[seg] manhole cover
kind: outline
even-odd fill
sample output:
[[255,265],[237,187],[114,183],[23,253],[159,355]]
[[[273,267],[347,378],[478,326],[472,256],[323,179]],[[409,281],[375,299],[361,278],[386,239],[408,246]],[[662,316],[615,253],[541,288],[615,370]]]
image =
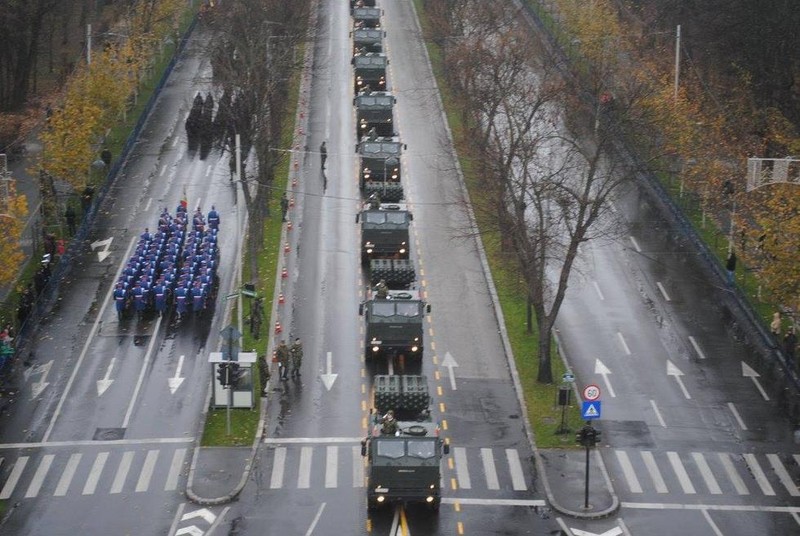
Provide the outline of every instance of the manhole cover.
[[126,428],[97,428],[93,438],[93,440],[104,441],[115,440],[119,440],[123,439],[125,434]]

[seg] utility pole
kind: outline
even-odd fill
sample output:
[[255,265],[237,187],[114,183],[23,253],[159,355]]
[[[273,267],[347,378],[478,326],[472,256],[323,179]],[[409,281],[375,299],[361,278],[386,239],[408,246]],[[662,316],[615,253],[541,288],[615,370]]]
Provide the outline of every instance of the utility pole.
[[675,61],[674,84],[674,102],[677,103],[678,97],[680,66],[681,35],[681,25],[677,25],[676,35],[675,54]]
[[86,46],[86,57],[87,65],[91,65],[91,60],[92,60],[91,56],[92,42],[92,25],[87,23]]

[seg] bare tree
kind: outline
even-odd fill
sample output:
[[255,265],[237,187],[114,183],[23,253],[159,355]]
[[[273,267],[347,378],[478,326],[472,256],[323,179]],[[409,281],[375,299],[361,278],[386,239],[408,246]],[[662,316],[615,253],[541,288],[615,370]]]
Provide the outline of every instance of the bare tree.
[[[492,4],[492,18],[487,16],[485,3],[473,0],[471,8],[460,12],[466,19],[455,25],[474,35],[459,41],[460,53],[449,55],[450,61],[464,68],[455,68],[474,130],[481,135],[474,137],[493,220],[506,245],[514,253],[527,288],[528,298],[538,330],[538,382],[552,383],[551,350],[552,330],[564,299],[581,244],[614,231],[606,215],[610,198],[627,177],[615,170],[614,159],[608,157],[612,139],[619,127],[618,120],[625,117],[624,102],[619,102],[613,114],[604,109],[612,106],[608,96],[594,109],[582,105],[554,67],[557,61],[533,40],[531,29],[519,22],[518,14],[508,5]],[[476,31],[482,38],[473,38]]]
[[225,127],[224,146],[233,155],[235,134],[240,134],[242,160],[253,150],[257,167],[254,174],[246,175],[247,181],[255,180],[255,188],[245,187],[244,192],[250,220],[250,234],[248,245],[250,249],[251,269],[254,274],[258,246],[262,241],[261,233],[263,218],[268,215],[275,171],[285,153],[279,149],[288,99],[289,82],[293,71],[301,66],[296,52],[298,45],[306,39],[310,0],[287,2],[280,0],[238,0],[214,11],[210,24],[213,32],[211,52],[214,84],[229,96],[227,105],[218,112],[228,116],[223,122]]

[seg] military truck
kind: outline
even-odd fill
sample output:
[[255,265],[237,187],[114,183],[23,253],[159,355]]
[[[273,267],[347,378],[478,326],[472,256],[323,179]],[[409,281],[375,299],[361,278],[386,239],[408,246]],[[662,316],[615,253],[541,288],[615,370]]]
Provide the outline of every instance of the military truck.
[[409,228],[413,215],[405,204],[394,203],[367,203],[356,217],[356,223],[361,223],[361,259],[363,264],[369,264],[369,274],[370,282],[373,286],[383,279],[389,289],[407,289],[416,279],[415,269],[409,257]]
[[371,135],[362,138],[356,146],[356,151],[360,158],[359,182],[362,195],[366,199],[375,192],[383,202],[400,202],[403,198],[403,191],[401,182],[401,151],[407,148],[405,144],[401,143],[398,137],[383,137]]
[[392,136],[394,128],[393,117],[393,109],[396,99],[391,93],[385,92],[373,92],[368,90],[356,95],[353,102],[356,109],[356,135],[358,139],[368,134],[373,129],[378,136]]
[[380,297],[375,293],[370,293],[369,299],[359,306],[359,314],[365,317],[366,328],[365,333],[365,359],[371,361],[383,357],[392,359],[404,357],[410,359],[421,360],[423,353],[423,316],[431,311],[431,306],[423,301],[418,290],[388,290],[385,297]]
[[[361,442],[361,454],[368,459],[367,478],[367,507],[371,510],[388,503],[424,503],[437,512],[441,502],[441,462],[444,455],[449,455],[449,445],[440,436],[440,427],[432,418],[429,411],[430,399],[425,376],[392,376],[375,376],[375,407],[377,411],[373,413],[369,435]],[[386,415],[391,410],[394,414],[392,419],[387,419]]]
[[386,55],[382,53],[368,53],[353,56],[351,61],[354,68],[354,87],[356,94],[366,89],[374,91],[385,91],[387,87],[387,69],[389,61]]
[[353,43],[353,54],[378,53],[384,52],[383,47],[383,40],[385,33],[382,29],[360,28],[352,31]]
[[361,7],[357,6],[352,8],[351,12],[352,20],[353,18],[354,29],[365,28],[371,28],[376,29],[381,27],[381,23],[382,9],[375,7]]

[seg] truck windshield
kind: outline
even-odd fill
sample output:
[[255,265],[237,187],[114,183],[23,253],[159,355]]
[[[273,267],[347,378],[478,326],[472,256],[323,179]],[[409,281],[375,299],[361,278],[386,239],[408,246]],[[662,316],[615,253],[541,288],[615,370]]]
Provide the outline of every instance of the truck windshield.
[[419,306],[418,302],[406,302],[384,301],[372,302],[372,313],[374,316],[385,317],[397,316],[412,317],[419,316]]
[[405,441],[391,440],[382,440],[377,442],[376,451],[376,456],[392,459],[397,459],[405,457],[411,457],[421,459],[429,459],[435,457],[436,453],[435,439],[410,439]]
[[400,154],[400,143],[395,143],[366,142],[362,144],[362,154]]
[[373,224],[382,224],[386,223],[391,224],[404,224],[406,221],[406,213],[402,212],[368,212],[366,215],[366,222]]

